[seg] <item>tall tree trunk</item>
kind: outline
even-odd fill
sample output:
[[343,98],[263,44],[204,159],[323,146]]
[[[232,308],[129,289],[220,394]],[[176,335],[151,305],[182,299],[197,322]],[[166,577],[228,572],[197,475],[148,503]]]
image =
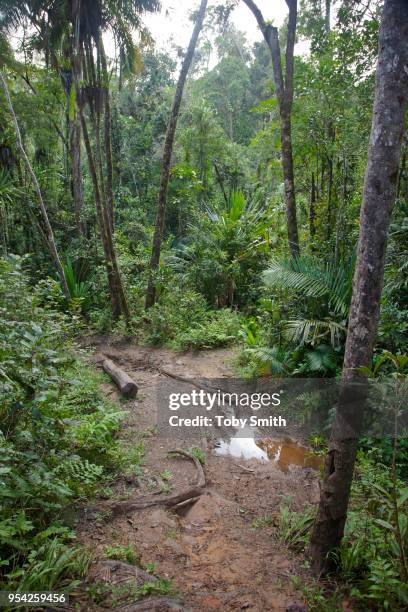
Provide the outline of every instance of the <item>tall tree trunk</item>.
[[81,160],[81,128],[79,116],[76,114],[74,118],[70,120],[70,152],[71,162],[72,184],[72,192],[74,204],[75,220],[78,232],[81,236],[85,236],[85,226],[83,220],[83,204],[84,206]]
[[330,22],[331,20],[331,0],[325,0],[325,32],[327,36],[330,32],[331,26]]
[[316,232],[316,191],[315,174],[312,170],[311,177],[311,187],[310,198],[309,221],[309,228],[310,238],[313,240],[315,236]]
[[[380,31],[373,117],[360,220],[360,232],[351,306],[342,377],[344,391],[339,400],[336,422],[329,445],[319,507],[311,538],[311,553],[314,572],[319,575],[331,568],[330,553],[338,547],[343,536],[356,453],[357,437],[347,435],[342,424],[343,411],[347,411],[347,385],[361,379],[363,375],[359,369],[370,364],[378,327],[388,229],[396,193],[404,120],[408,97],[408,3],[404,0],[385,0]],[[354,416],[361,420],[364,401],[354,405]]]
[[0,203],[0,224],[1,242],[1,246],[3,255],[7,255],[8,247],[7,248],[8,240],[7,214],[7,208],[6,204]]
[[106,166],[106,199],[108,214],[112,233],[114,230],[114,207],[113,184],[113,168],[112,145],[112,122],[110,100],[109,79],[106,56],[103,43],[102,37],[100,34],[98,45],[98,53],[100,54],[102,74],[103,86],[105,90],[104,119],[104,142]]
[[281,55],[278,31],[276,27],[266,23],[260,10],[253,0],[243,0],[255,17],[270,51],[272,60],[274,83],[279,107],[282,150],[282,165],[284,181],[288,238],[290,250],[293,257],[297,257],[300,251],[299,246],[293,162],[291,126],[291,115],[293,99],[294,48],[295,44],[297,17],[297,0],[286,0],[289,9],[289,13],[285,57],[285,78],[283,77]]
[[79,110],[85,146],[87,154],[89,170],[91,175],[94,192],[95,202],[105,258],[105,263],[107,272],[110,297],[113,317],[116,318],[123,314],[127,320],[130,315],[118,264],[112,236],[108,214],[101,195],[101,191],[99,185],[97,170],[92,150],[83,110]]
[[[87,155],[89,168],[92,180],[99,226],[101,234],[105,257],[112,311],[114,318],[123,315],[127,321],[130,317],[130,313],[120,271],[113,239],[113,220],[111,215],[113,208],[107,205],[107,195],[105,187],[102,150],[100,134],[101,128],[101,110],[106,108],[106,99],[109,94],[108,81],[104,79],[103,72],[107,78],[107,68],[103,48],[99,36],[97,48],[98,56],[98,65],[96,70],[92,53],[89,44],[86,50],[86,71],[96,93],[93,99],[89,100],[91,123],[94,131],[96,155],[93,154],[83,109],[80,104],[80,115],[81,123]],[[112,189],[112,183],[108,177],[107,184]],[[110,139],[107,145],[111,153]],[[111,190],[112,203],[113,205],[113,194]]]
[[333,193],[333,157],[329,155],[328,162],[328,184],[327,207],[327,240],[330,240],[332,231],[332,215]]
[[[344,233],[344,223],[343,214],[346,209],[347,205],[348,195],[348,190],[347,186],[348,182],[347,167],[346,156],[343,152],[343,174],[342,197],[337,206],[336,217],[336,228],[335,247],[334,260],[336,264],[340,261],[341,255],[340,248],[342,241]],[[340,173],[340,161],[339,163],[339,175]]]
[[[82,218],[84,202],[82,173],[81,162],[81,125],[80,118],[75,108],[73,109],[69,108],[69,115],[73,115],[69,121],[69,147],[71,162],[72,191],[76,224],[80,236],[85,236],[85,226]],[[70,13],[73,33],[70,50],[70,57],[72,80],[70,87],[66,88],[69,107],[71,103],[71,90],[81,79],[80,38],[80,0],[71,0]]]
[[208,0],[201,0],[200,7],[198,11],[192,35],[182,65],[177,85],[171,113],[167,128],[164,146],[157,212],[150,265],[150,273],[146,295],[145,306],[147,309],[154,305],[156,297],[156,289],[154,275],[159,265],[160,255],[164,224],[171,159],[176,129],[184,87],[187,76],[193,57],[199,34],[202,27]]
[[46,238],[50,253],[59,276],[64,294],[67,298],[71,298],[63,267],[59,255],[55,241],[53,231],[48,216],[38,181],[24,148],[18,123],[14,110],[7,85],[2,73],[0,71],[0,79],[13,120],[16,134],[16,142],[31,178],[37,195],[41,214],[44,226]]

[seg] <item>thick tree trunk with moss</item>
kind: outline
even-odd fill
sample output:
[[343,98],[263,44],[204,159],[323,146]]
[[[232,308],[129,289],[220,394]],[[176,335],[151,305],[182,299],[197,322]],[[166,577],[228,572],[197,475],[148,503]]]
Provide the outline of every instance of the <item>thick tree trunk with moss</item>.
[[296,35],[297,13],[297,0],[286,0],[289,10],[285,57],[285,76],[283,76],[279,35],[277,28],[267,23],[258,7],[253,0],[243,0],[254,15],[270,51],[272,60],[273,75],[280,116],[282,166],[284,182],[287,225],[289,248],[293,257],[297,257],[299,253],[299,244],[297,218],[294,175],[291,127],[291,117],[293,102],[294,48]]
[[373,117],[360,220],[360,233],[343,369],[343,390],[338,405],[336,422],[329,445],[318,513],[314,526],[311,541],[311,553],[314,571],[318,575],[327,571],[333,563],[330,554],[340,545],[346,519],[357,446],[356,436],[348,435],[344,425],[350,419],[361,421],[365,397],[349,399],[349,384],[360,380],[363,376],[359,369],[370,364],[378,327],[387,238],[391,214],[396,194],[405,113],[408,99],[408,3],[404,0],[385,0],[380,33]]
[[198,11],[194,28],[182,65],[177,85],[169,122],[167,128],[164,146],[157,212],[150,264],[150,273],[146,295],[145,306],[147,309],[154,305],[156,297],[156,288],[154,276],[157,270],[159,265],[164,224],[171,159],[176,129],[184,87],[187,76],[194,54],[199,34],[203,24],[207,4],[207,0],[202,0]]

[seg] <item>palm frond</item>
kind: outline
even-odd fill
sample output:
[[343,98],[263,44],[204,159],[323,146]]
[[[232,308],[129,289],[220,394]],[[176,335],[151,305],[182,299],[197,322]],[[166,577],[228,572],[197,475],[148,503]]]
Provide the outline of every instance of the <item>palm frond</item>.
[[288,373],[293,365],[289,353],[280,347],[275,346],[271,347],[263,346],[257,346],[246,349],[245,352],[252,355],[262,366],[267,366],[272,374],[283,375]]
[[321,340],[330,335],[330,342],[332,346],[335,346],[347,331],[346,327],[332,320],[315,320],[303,319],[301,320],[291,320],[286,323],[284,331],[285,337],[290,341],[301,344],[308,344],[315,345],[317,341]]
[[305,363],[304,368],[300,368],[300,373],[304,370],[308,372],[326,372],[335,370],[337,364],[336,361],[336,355],[331,346],[325,344],[321,344],[313,350],[306,353],[304,359]]
[[339,315],[347,317],[351,298],[354,261],[337,263],[331,262],[322,265],[313,258],[304,256],[294,259],[274,260],[264,274],[264,279],[267,286],[293,290],[309,298],[322,298],[326,297],[328,305]]

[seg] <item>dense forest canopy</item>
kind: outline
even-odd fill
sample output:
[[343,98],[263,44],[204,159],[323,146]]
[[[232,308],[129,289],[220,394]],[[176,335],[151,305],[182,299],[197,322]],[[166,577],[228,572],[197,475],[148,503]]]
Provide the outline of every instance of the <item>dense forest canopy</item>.
[[[0,0],[0,384],[1,398],[0,473],[6,479],[0,512],[0,585],[7,590],[52,590],[85,574],[90,561],[82,549],[72,548],[72,532],[62,517],[68,502],[98,496],[99,487],[140,470],[143,443],[123,449],[116,436],[124,413],[104,396],[100,379],[77,347],[91,335],[181,351],[230,347],[236,375],[248,380],[262,377],[339,379],[345,385],[358,379],[393,380],[399,393],[406,381],[408,334],[408,179],[406,134],[408,15],[404,0],[285,0],[280,26],[267,20],[265,2],[231,0],[188,3],[190,41],[185,47],[157,40],[147,26],[150,16],[171,7],[156,0],[27,0]],[[313,514],[290,515],[298,549],[310,546],[315,577],[336,569],[339,585],[304,595],[310,609],[335,610],[335,599],[350,594],[357,609],[403,609],[408,601],[407,443],[406,438],[342,440],[317,436],[307,442],[320,455],[327,453],[318,518],[312,531]],[[239,3],[259,33],[255,41],[237,26],[233,16]],[[38,577],[53,557],[65,560],[48,581]],[[169,586],[159,580],[154,589],[137,595],[166,594]]]

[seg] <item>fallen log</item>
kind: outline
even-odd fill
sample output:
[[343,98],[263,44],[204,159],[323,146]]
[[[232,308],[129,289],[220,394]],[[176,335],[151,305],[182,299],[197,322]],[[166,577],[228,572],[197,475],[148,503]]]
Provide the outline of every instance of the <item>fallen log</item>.
[[105,359],[102,363],[102,367],[105,372],[109,375],[118,387],[122,394],[128,397],[134,398],[137,394],[138,390],[138,386],[129,375],[117,366],[109,359]]

